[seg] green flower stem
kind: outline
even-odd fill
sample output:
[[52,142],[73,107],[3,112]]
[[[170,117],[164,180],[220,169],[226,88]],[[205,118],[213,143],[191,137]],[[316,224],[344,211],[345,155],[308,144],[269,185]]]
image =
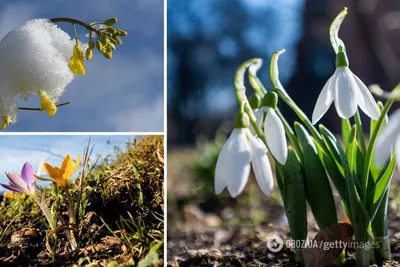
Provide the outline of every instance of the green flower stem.
[[[38,111],[42,111],[45,109],[40,108],[36,108],[22,107],[18,107],[19,110],[25,110]],[[57,103],[56,107],[60,107],[63,106],[68,105],[71,103],[69,102],[66,102],[58,104]]]
[[[69,221],[69,223],[73,225],[74,228],[78,227],[76,225],[75,211],[74,204],[74,203],[68,188],[65,188],[65,190],[68,202]],[[75,231],[71,230],[70,230],[69,234],[70,240],[70,244],[73,251],[78,247],[78,245],[75,234]]]
[[364,156],[366,152],[366,145],[363,131],[361,119],[359,114],[358,110],[357,110],[354,117],[356,123],[358,139],[359,141],[361,151]]
[[35,201],[42,211],[50,226],[51,230],[53,230],[56,228],[56,224],[50,211],[46,204],[44,203],[44,199],[42,202],[41,196],[33,196],[33,197]]
[[360,180],[362,197],[361,195],[361,197],[362,201],[366,202],[367,190],[369,176],[369,172],[375,145],[378,135],[380,132],[384,124],[385,118],[388,112],[395,100],[391,99],[386,102],[386,103],[383,109],[377,122],[374,130],[371,135],[370,139],[366,153],[363,172]]
[[90,31],[96,32],[99,35],[101,35],[101,32],[95,28],[88,24],[79,20],[68,18],[62,17],[58,17],[60,18],[53,18],[49,20],[53,23],[61,22],[65,22],[73,24],[76,24],[81,26],[85,28]]
[[326,147],[324,143],[320,134],[308,118],[304,113],[290,97],[280,89],[275,89],[274,91],[278,94],[281,99],[291,108],[305,125],[318,143],[322,148],[326,149]]
[[74,23],[72,24],[75,36],[76,43],[78,46],[78,33],[76,27],[76,26]]

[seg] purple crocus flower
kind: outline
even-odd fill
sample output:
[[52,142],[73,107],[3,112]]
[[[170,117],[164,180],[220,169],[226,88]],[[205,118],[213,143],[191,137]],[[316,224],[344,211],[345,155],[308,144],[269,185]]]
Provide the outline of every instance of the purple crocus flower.
[[21,171],[21,175],[20,175],[13,173],[5,173],[9,181],[9,185],[0,183],[1,186],[9,190],[16,192],[29,194],[33,194],[35,193],[35,189],[36,179],[34,178],[32,165],[30,163],[26,162],[23,167]]

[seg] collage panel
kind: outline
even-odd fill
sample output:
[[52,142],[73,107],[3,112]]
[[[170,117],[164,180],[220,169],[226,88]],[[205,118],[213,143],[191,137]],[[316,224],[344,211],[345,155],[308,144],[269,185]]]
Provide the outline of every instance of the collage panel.
[[377,1],[311,0],[307,1],[237,0],[206,1],[202,0],[168,0],[167,13],[168,89],[167,222],[167,266],[245,266],[304,267],[353,266],[358,267],[381,266],[399,266],[399,228],[400,200],[399,196],[400,132],[400,83],[400,6],[397,0]]
[[0,2],[0,53],[2,60],[0,66],[0,128],[5,131],[18,132],[163,132],[164,106],[164,9],[163,0],[148,1],[144,0],[133,1],[127,0],[53,1],[49,0],[17,1],[8,0]]
[[164,234],[164,137],[160,135],[137,136],[129,135],[4,135],[0,136],[0,172],[5,174],[0,177],[0,266],[162,266],[164,254],[163,250]]

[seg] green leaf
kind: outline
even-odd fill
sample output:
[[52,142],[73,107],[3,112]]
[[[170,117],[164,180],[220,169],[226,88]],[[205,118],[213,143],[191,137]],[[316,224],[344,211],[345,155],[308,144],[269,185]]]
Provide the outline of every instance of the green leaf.
[[288,220],[291,233],[293,240],[307,240],[307,218],[306,201],[303,177],[303,171],[300,163],[295,152],[292,147],[289,147],[287,160],[284,166],[284,195],[283,193],[284,200],[285,210]]
[[354,173],[356,168],[355,164],[356,160],[356,152],[355,152],[357,148],[357,130],[356,125],[353,125],[351,128],[347,142],[346,149],[346,156],[350,172],[353,173]]
[[342,175],[344,176],[344,171],[341,160],[341,154],[345,154],[340,144],[336,139],[334,135],[324,126],[321,123],[319,126],[320,131],[323,141],[327,147],[329,152],[337,166]]
[[159,266],[159,256],[158,252],[159,248],[163,245],[163,242],[159,242],[151,246],[149,251],[145,258],[141,260],[138,264],[138,267],[146,267]]
[[394,173],[396,165],[396,158],[393,154],[391,158],[391,159],[387,168],[386,168],[382,171],[383,173],[381,177],[378,180],[374,187],[369,193],[367,197],[368,210],[371,217],[374,217],[378,208],[379,208],[380,202],[383,196],[389,185]]
[[[374,161],[372,161],[370,165],[370,172],[372,176],[374,181],[376,181],[381,173],[382,169],[382,168],[377,167]],[[370,136],[371,136],[373,132],[374,132],[378,121],[376,120],[372,120],[371,118],[370,125]],[[377,104],[380,111],[381,113],[383,109],[383,105],[382,102],[378,101]],[[383,126],[388,123],[388,118],[386,117],[384,122],[383,125]]]
[[294,127],[297,136],[303,151],[303,160],[306,197],[313,213],[315,219],[320,229],[324,229],[326,226],[337,223],[337,215],[335,203],[333,196],[331,187],[323,165],[318,155],[318,151],[311,136],[307,131],[304,126],[297,122],[295,122]]

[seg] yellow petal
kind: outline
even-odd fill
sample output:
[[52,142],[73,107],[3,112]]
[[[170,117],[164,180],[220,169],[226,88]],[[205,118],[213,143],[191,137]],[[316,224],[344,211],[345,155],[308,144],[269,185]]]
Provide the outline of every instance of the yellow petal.
[[71,175],[76,171],[79,166],[80,162],[80,156],[77,157],[77,162],[76,160],[75,165],[72,171]]
[[70,165],[72,161],[72,159],[68,153],[66,156],[65,156],[60,169],[61,169],[62,172],[66,172],[65,171],[68,167],[68,165]]
[[11,118],[11,117],[7,115],[3,117],[2,123],[0,127],[0,130],[5,129],[10,124]]
[[69,66],[73,74],[78,74],[83,75],[85,74],[84,59],[82,49],[80,45],[78,44],[74,45],[73,54],[70,59]]
[[40,90],[37,91],[39,92],[37,92],[40,98],[41,104],[41,109],[45,110],[50,116],[54,116],[57,111],[57,107],[56,106],[50,99],[46,93]]
[[52,166],[47,163],[45,163],[44,162],[43,167],[45,171],[51,178],[55,180],[57,178],[61,176],[61,170],[59,168],[55,167]]

